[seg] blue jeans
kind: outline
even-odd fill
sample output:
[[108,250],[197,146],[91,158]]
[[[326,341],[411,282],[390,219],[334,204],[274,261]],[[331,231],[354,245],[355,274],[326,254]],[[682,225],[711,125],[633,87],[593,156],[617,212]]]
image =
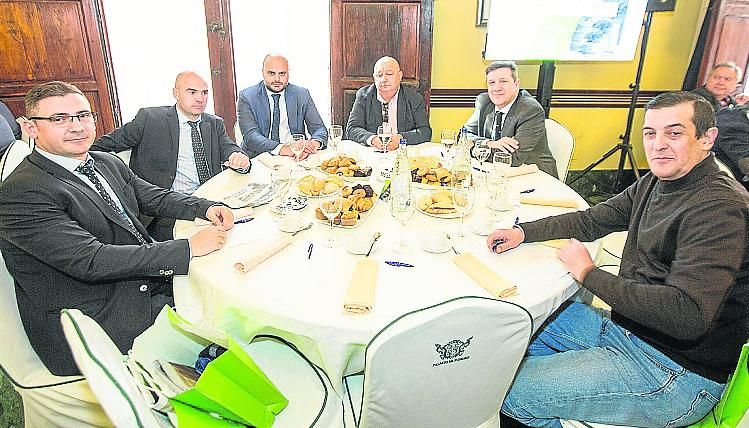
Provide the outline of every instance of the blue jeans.
[[503,413],[527,425],[535,427],[561,427],[560,418],[582,421],[645,427],[671,427],[684,426],[698,421],[711,410],[718,401],[725,385],[702,377],[685,369],[659,351],[609,319],[608,312],[577,303],[571,303],[542,328],[531,344],[502,407]]

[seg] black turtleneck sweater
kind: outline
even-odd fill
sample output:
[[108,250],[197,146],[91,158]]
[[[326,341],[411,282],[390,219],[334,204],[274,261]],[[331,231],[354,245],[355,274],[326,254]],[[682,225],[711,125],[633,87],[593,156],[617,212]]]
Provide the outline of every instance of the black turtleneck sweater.
[[736,367],[741,348],[749,336],[749,194],[738,183],[720,171],[711,154],[685,176],[674,181],[663,181],[649,173],[620,194],[585,211],[567,214],[522,224],[527,242],[573,237],[582,241],[592,241],[614,231],[629,230],[618,276],[596,268],[587,274],[582,285],[612,306],[612,319],[687,369],[704,377],[723,383]]

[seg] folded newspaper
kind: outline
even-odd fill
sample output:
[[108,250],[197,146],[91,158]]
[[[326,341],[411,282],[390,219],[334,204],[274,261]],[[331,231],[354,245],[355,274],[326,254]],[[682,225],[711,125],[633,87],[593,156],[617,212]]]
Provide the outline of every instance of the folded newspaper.
[[288,185],[288,180],[284,180],[271,183],[257,183],[251,182],[245,187],[231,194],[221,201],[231,208],[235,209],[249,206],[254,207],[260,206],[269,202]]

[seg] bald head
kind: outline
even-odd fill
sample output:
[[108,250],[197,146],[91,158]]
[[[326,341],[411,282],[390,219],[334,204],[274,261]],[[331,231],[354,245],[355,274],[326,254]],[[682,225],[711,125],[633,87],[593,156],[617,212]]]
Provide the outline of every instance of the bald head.
[[403,75],[398,61],[391,57],[386,56],[381,58],[375,63],[373,75],[375,85],[380,96],[387,101],[390,101],[397,92],[400,86],[401,80]]
[[288,84],[288,60],[283,56],[275,54],[269,54],[264,58],[262,72],[265,85],[268,90],[275,93],[283,91]]
[[177,102],[177,106],[181,111],[185,115],[192,120],[196,119],[202,114],[206,107],[208,96],[208,86],[205,80],[196,73],[192,71],[185,71],[178,74],[176,78],[173,90],[173,94]]

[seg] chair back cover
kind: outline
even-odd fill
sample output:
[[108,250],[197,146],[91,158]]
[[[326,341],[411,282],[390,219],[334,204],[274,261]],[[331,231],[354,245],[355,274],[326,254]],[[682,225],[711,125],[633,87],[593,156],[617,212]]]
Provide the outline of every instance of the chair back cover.
[[31,154],[31,149],[29,148],[29,144],[23,141],[16,140],[8,147],[0,160],[0,182],[4,181],[15,169],[27,155]]
[[364,385],[360,426],[367,427],[402,426],[457,427],[475,427],[496,416],[528,345],[532,332],[532,317],[524,308],[511,302],[479,297],[461,297],[402,316],[383,329],[368,345],[365,358]]
[[575,143],[574,138],[570,131],[565,127],[552,119],[545,119],[545,123],[548,145],[551,152],[556,162],[558,176],[560,181],[565,182],[574,148]]
[[130,373],[123,362],[125,358],[98,323],[77,309],[63,309],[61,317],[63,329],[77,365],[88,381],[90,387],[99,400],[110,419],[117,427],[130,427],[157,428],[159,424],[141,396]]

